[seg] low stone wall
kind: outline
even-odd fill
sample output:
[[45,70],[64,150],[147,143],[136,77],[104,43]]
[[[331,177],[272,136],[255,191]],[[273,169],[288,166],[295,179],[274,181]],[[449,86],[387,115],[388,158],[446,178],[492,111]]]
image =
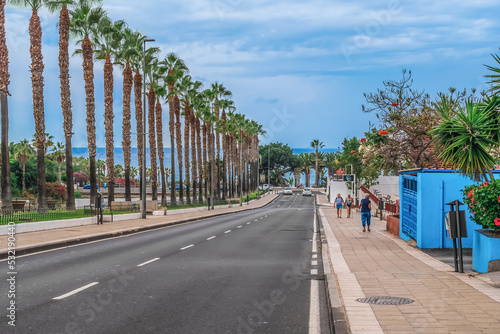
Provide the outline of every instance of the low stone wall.
[[[93,217],[80,218],[64,220],[49,221],[35,222],[31,222],[16,224],[16,233],[30,232],[62,228],[94,224],[97,224],[97,219],[95,216]],[[8,225],[0,226],[0,235],[8,235]]]
[[386,230],[390,232],[390,233],[394,235],[399,236],[400,232],[400,222],[399,215],[388,215],[387,217]]

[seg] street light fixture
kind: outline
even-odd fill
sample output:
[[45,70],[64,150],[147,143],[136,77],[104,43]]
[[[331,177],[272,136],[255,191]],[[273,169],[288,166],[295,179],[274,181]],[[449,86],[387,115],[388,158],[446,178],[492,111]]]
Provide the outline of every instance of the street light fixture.
[[143,42],[143,129],[142,133],[143,137],[143,158],[142,156],[143,166],[141,175],[142,183],[142,218],[146,218],[146,150],[147,146],[146,129],[146,51],[146,43],[156,41],[153,39],[144,39]]

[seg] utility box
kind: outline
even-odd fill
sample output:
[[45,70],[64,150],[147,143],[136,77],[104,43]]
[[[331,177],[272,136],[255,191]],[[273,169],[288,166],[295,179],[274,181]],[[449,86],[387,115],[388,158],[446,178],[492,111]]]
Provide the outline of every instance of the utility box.
[[[450,210],[446,203],[463,198],[462,190],[466,186],[474,184],[474,181],[461,175],[457,172],[447,169],[414,169],[401,171],[399,176],[400,184],[400,237],[407,241],[413,238],[417,243],[417,247],[422,249],[443,248],[453,248],[452,239],[449,239],[444,222]],[[470,213],[465,206],[466,229],[472,232],[480,226],[470,220]],[[463,248],[473,248],[473,238],[471,234],[462,239]],[[496,175],[500,174],[499,170],[491,171]]]

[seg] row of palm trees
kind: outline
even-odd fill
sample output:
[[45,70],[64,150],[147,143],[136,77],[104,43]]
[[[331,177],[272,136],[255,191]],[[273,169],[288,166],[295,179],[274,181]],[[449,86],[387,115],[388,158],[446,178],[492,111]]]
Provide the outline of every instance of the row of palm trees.
[[[169,103],[169,131],[172,157],[170,169],[171,185],[178,178],[181,184],[186,184],[186,193],[181,186],[178,194],[179,201],[188,203],[202,201],[209,197],[210,186],[216,189],[214,196],[219,199],[235,196],[237,189],[248,191],[258,186],[258,136],[263,133],[261,125],[236,112],[231,92],[221,84],[215,83],[203,90],[201,82],[193,80],[185,63],[172,52],[161,60],[159,48],[144,49],[146,36],[129,28],[124,21],[112,21],[102,8],[100,0],[8,0],[12,4],[32,8],[32,16],[29,24],[34,117],[36,130],[35,143],[37,158],[37,187],[39,208],[47,207],[45,187],[45,169],[44,160],[46,149],[43,83],[42,33],[38,11],[43,6],[52,11],[59,11],[59,55],[61,108],[64,120],[66,174],[68,194],[66,205],[67,209],[74,209],[73,171],[71,138],[73,133],[69,74],[69,54],[68,49],[70,36],[78,40],[76,53],[82,55],[86,102],[86,125],[89,156],[89,173],[91,202],[97,194],[96,143],[94,74],[94,61],[103,61],[104,83],[104,117],[106,148],[106,164],[108,189],[108,201],[114,201],[114,148],[113,71],[118,64],[123,72],[123,95],[122,146],[124,151],[125,199],[131,200],[130,184],[131,164],[131,106],[133,89],[135,109],[139,173],[146,167],[142,162],[146,144],[143,140],[143,113],[147,113],[148,135],[151,170],[156,170],[157,158],[160,164],[161,192],[161,203],[166,206],[166,179],[163,149],[163,103]],[[5,41],[5,0],[0,0],[0,100],[2,108],[2,161],[8,161],[8,151],[3,148],[8,137],[8,52]],[[9,164],[2,164],[2,209],[11,209]],[[157,200],[157,173],[151,173],[152,200]],[[147,110],[143,110],[141,101],[143,88],[148,101]],[[172,186],[170,202],[177,203],[176,189]],[[144,87],[141,68],[146,77]]]

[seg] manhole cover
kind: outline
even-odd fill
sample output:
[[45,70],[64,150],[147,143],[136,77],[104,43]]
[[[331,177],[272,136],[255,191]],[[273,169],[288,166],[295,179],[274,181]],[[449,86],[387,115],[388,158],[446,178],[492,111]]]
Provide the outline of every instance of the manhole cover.
[[398,305],[409,304],[414,302],[414,300],[406,298],[397,297],[377,296],[378,297],[374,297],[358,298],[357,300],[358,302],[365,303],[381,305]]

